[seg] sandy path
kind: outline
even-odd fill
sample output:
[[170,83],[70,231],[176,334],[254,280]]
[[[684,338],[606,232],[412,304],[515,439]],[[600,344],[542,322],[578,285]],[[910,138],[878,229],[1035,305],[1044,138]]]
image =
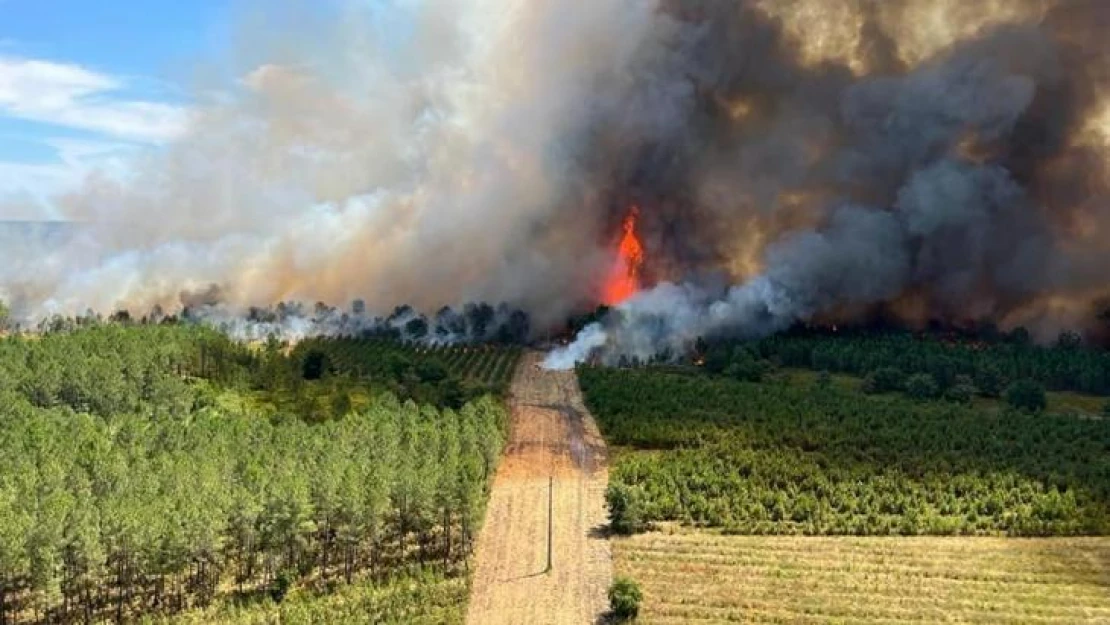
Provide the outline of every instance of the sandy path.
[[[596,622],[606,609],[606,590],[611,579],[612,567],[609,545],[600,532],[607,521],[603,497],[607,482],[604,442],[585,407],[573,372],[550,372],[536,367],[543,355],[531,352],[523,360],[512,383],[512,431],[506,453],[496,475],[485,521],[477,546],[475,575],[466,621],[472,625],[586,624]],[[553,478],[553,569],[546,573],[549,478]]]

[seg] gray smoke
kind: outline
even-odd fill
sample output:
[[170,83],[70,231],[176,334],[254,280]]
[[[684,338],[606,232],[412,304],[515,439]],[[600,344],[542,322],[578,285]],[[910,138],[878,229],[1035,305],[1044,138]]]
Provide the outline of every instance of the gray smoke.
[[[404,303],[426,312],[471,301],[503,302],[529,312],[535,330],[559,329],[569,315],[596,307],[613,264],[614,239],[631,204],[640,207],[644,289],[559,357],[562,366],[596,352],[606,359],[678,352],[701,336],[764,334],[816,316],[837,319],[879,312],[917,323],[991,319],[1004,326],[1025,323],[1042,332],[1093,320],[1091,306],[1105,296],[1110,234],[1110,4],[1099,0],[603,0],[569,6],[553,0],[429,0],[392,4],[349,1],[334,20],[273,17],[283,10],[264,4],[264,19],[246,22],[237,53],[202,70],[188,133],[172,145],[141,156],[125,179],[99,173],[55,204],[78,227],[58,246],[23,238],[0,241],[12,253],[0,267],[0,296],[21,320],[129,308],[136,316],[156,305],[171,313],[216,283],[218,298],[205,304],[232,318],[281,301],[365,302],[371,320]],[[393,12],[392,26],[381,27],[381,11]]]
[[[998,318],[1046,294],[1068,254],[1052,221],[1052,210],[1030,194],[1006,165],[1022,149],[1015,146],[1034,131],[1037,98],[1061,88],[1063,68],[1057,42],[1039,29],[1024,27],[991,30],[904,73],[861,78],[837,90],[836,100],[825,104],[829,116],[815,128],[835,128],[833,146],[806,171],[818,187],[836,189],[817,209],[814,227],[786,230],[762,250],[761,272],[715,296],[692,287],[663,283],[621,304],[607,319],[588,328],[572,345],[551,355],[546,365],[560,369],[592,356],[610,364],[624,358],[645,359],[687,351],[698,337],[766,335],[818,315],[849,314],[915,296],[931,318],[954,320]],[[744,158],[738,158],[736,172],[743,172]]]

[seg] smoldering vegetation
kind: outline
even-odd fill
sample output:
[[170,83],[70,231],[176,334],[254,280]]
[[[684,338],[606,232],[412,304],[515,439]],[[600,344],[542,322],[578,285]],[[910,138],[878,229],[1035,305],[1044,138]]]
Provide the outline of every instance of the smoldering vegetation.
[[604,360],[679,350],[699,337],[761,335],[807,319],[847,320],[881,314],[910,324],[991,322],[1052,337],[1061,327],[1097,332],[1099,304],[1104,301],[1110,128],[1109,6],[1098,0],[774,0],[602,0],[572,7],[552,1],[428,0],[388,7],[349,3],[332,16],[299,19],[271,6],[244,26],[237,54],[213,64],[231,69],[201,73],[189,131],[175,143],[140,157],[125,180],[99,174],[55,202],[57,212],[83,225],[64,246],[40,247],[25,239],[0,271],[0,296],[23,321],[93,310],[181,310],[182,296],[219,284],[221,315],[250,320],[250,309],[282,301],[365,302],[369,317],[386,317],[399,301],[428,312],[470,301],[504,302],[529,314],[532,330],[544,330],[596,305],[628,206],[639,206],[644,288],[559,358],[565,365],[595,352]]
[[20,332],[63,333],[82,328],[101,326],[106,323],[120,325],[202,325],[212,327],[237,340],[255,342],[275,340],[285,343],[295,343],[312,338],[374,338],[433,346],[442,346],[467,343],[525,344],[531,336],[531,322],[527,313],[504,304],[470,303],[457,310],[445,305],[430,317],[407,305],[397,306],[388,316],[368,313],[365,302],[356,299],[346,310],[318,302],[310,307],[301,302],[280,302],[274,306],[251,307],[244,313],[230,308],[216,300],[191,297],[179,311],[169,314],[158,304],[143,315],[133,315],[129,310],[119,310],[106,317],[90,309],[81,315],[66,317],[58,315],[43,318],[32,327],[11,322],[0,310],[0,331],[13,330]]

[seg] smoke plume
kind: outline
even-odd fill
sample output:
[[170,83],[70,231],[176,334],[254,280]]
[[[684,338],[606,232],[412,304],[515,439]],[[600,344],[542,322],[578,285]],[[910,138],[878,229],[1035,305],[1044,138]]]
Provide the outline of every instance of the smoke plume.
[[54,204],[74,225],[62,245],[17,236],[0,271],[0,297],[23,319],[119,308],[172,310],[217,284],[221,309],[241,312],[291,299],[342,304],[358,298],[379,314],[405,303],[427,312],[472,301],[506,302],[530,313],[534,329],[552,328],[599,303],[628,207],[639,206],[638,232],[643,248],[642,289],[558,358],[563,367],[593,352],[610,359],[680,350],[701,336],[764,334],[812,318],[855,318],[880,311],[912,323],[992,320],[1002,326],[1024,324],[1043,333],[1092,323],[1107,286],[1110,180],[1110,5],[1098,0],[605,0],[569,5],[551,0],[425,0],[392,4],[353,2],[333,18],[248,20],[235,56],[209,65],[234,71],[202,71],[187,135],[170,146],[142,155],[126,177],[95,175]]

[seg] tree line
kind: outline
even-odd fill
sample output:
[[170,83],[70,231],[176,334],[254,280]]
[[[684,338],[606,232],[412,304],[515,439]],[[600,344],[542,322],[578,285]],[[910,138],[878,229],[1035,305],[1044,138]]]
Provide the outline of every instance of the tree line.
[[90,309],[76,316],[54,315],[43,317],[30,326],[14,321],[9,307],[0,300],[0,331],[29,331],[41,334],[67,332],[82,328],[107,324],[126,325],[166,325],[187,324],[208,325],[226,334],[249,340],[264,340],[273,334],[282,338],[303,338],[303,334],[341,338],[377,338],[395,341],[434,344],[457,343],[523,345],[529,341],[532,329],[530,316],[524,310],[501,303],[495,306],[484,302],[467,303],[457,310],[445,305],[429,316],[408,305],[397,306],[387,315],[375,315],[369,312],[364,301],[356,299],[345,309],[319,301],[311,305],[298,301],[280,302],[270,306],[252,306],[240,315],[223,307],[219,288],[212,287],[199,293],[183,294],[181,309],[171,312],[158,305],[141,314],[122,308],[106,316]]
[[1036,345],[1031,342],[1027,333],[1020,329],[1008,334],[982,333],[972,336],[957,334],[928,334],[903,331],[870,332],[800,329],[754,341],[724,341],[702,346],[707,367],[725,369],[736,348],[746,349],[758,360],[765,360],[777,365],[851,374],[866,377],[882,370],[899,372],[904,379],[920,374],[930,376],[939,395],[956,386],[989,397],[1000,397],[1010,384],[1020,381],[1032,381],[1050,390],[1079,392],[1098,395],[1110,395],[1110,352],[1084,345],[1075,333],[1063,332],[1053,345]]

